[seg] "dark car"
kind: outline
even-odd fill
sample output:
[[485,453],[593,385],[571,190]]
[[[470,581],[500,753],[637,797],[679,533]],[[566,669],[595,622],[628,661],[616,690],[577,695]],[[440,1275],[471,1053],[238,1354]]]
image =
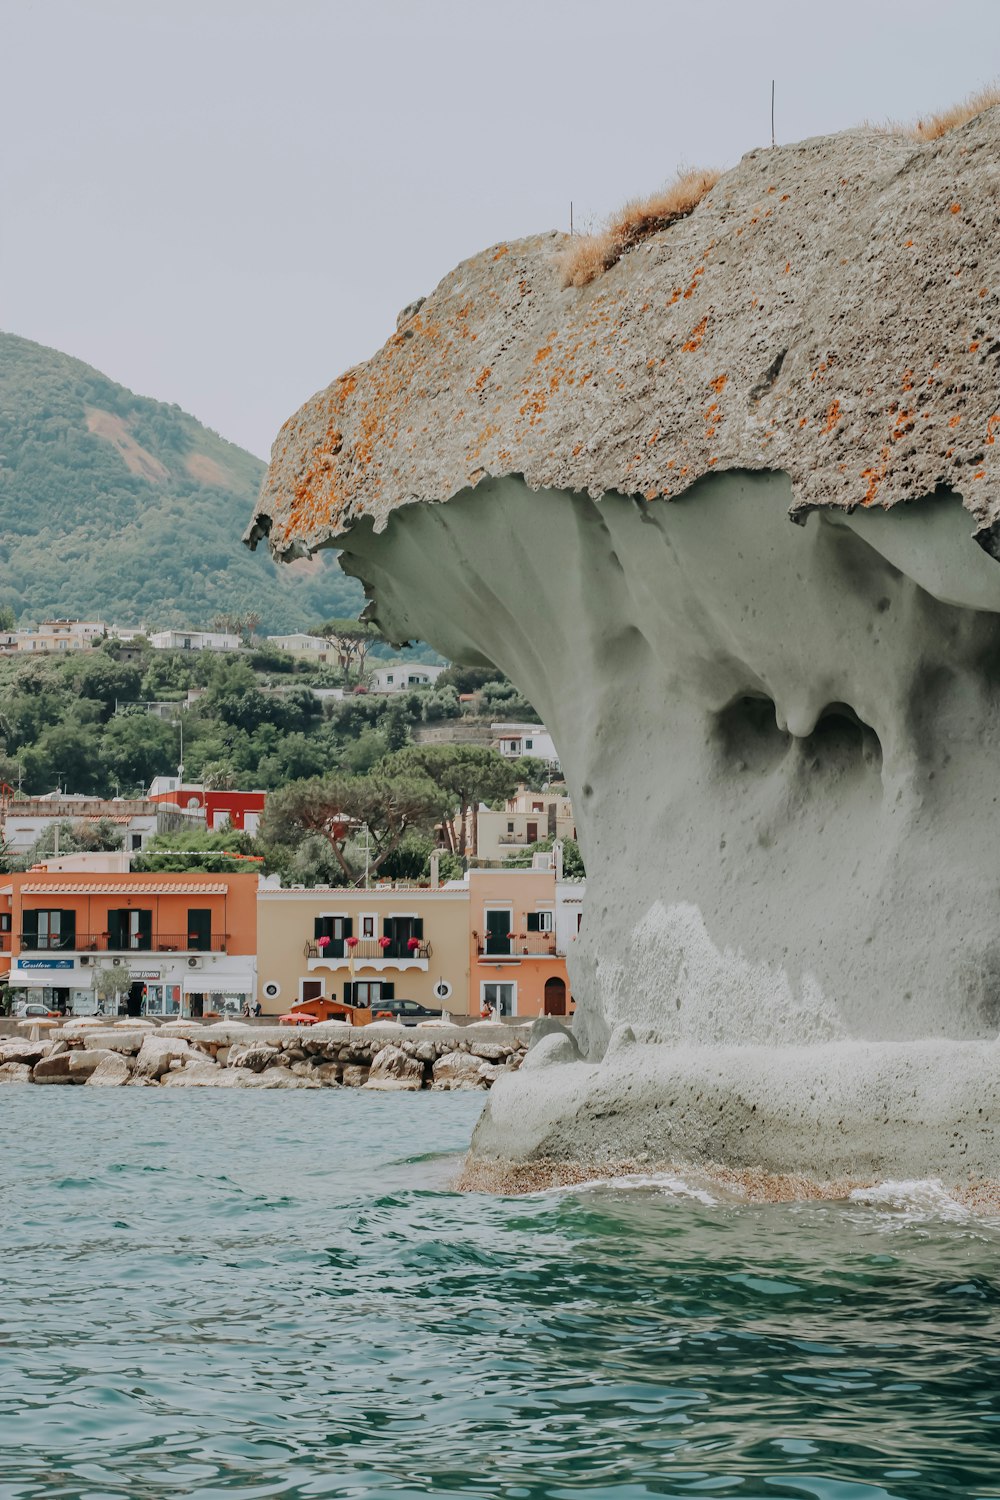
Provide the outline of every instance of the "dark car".
[[394,999],[381,999],[372,1003],[373,1019],[388,1017],[406,1024],[415,1024],[419,1021],[435,1019],[439,1021],[442,1017],[442,1010],[429,1008],[409,999]]

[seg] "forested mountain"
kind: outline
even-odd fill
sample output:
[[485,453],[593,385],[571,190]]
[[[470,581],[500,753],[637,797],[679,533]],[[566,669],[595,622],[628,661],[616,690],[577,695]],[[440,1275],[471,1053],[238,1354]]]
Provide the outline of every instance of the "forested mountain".
[[77,359],[13,335],[0,333],[0,606],[9,604],[21,623],[56,616],[99,618],[125,625],[208,625],[215,615],[253,609],[262,615],[262,632],[303,629],[319,619],[356,614],[363,601],[361,586],[341,573],[331,554],[288,566],[275,565],[263,548],[252,554],[240,543],[265,468],[258,459],[215,434],[176,406],[138,396]]

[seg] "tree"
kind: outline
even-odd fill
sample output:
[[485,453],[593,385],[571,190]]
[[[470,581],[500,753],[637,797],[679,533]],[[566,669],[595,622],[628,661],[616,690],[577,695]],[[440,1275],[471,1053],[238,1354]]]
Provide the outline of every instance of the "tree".
[[145,872],[173,872],[194,871],[239,873],[243,871],[255,872],[261,868],[263,853],[249,835],[236,830],[214,831],[191,830],[159,834],[149,841],[144,852],[133,857],[133,868]]
[[471,841],[472,853],[476,851],[476,825],[475,812],[479,802],[512,796],[518,783],[512,765],[492,749],[473,745],[440,745],[412,745],[387,758],[379,768],[385,774],[420,774],[428,778],[445,794],[449,807],[445,827],[450,847],[457,854],[465,856]]
[[14,630],[16,625],[16,616],[13,608],[9,605],[0,605],[0,631],[5,631],[9,632]]
[[367,776],[333,775],[294,783],[269,796],[259,835],[261,844],[292,852],[308,835],[320,834],[326,839],[347,884],[360,884],[364,878],[365,856],[357,836],[367,826],[369,849],[368,874],[375,875],[409,830],[432,832],[448,803],[434,783],[417,768],[388,771],[378,768]]
[[104,728],[101,740],[100,757],[108,777],[116,779],[122,787],[132,790],[144,790],[155,776],[169,774],[176,770],[179,756],[178,735],[173,725],[159,718],[144,714],[138,715],[127,714],[114,717]]
[[373,645],[386,639],[372,623],[354,619],[330,619],[320,626],[317,633],[330,640],[337,652],[338,662],[346,681],[363,676],[368,653]]

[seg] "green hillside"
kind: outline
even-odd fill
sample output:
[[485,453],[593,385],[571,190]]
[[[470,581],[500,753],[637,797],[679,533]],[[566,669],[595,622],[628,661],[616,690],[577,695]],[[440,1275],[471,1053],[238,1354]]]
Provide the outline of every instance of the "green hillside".
[[0,605],[10,604],[20,623],[56,616],[99,618],[123,625],[208,625],[218,612],[259,611],[263,633],[299,629],[319,620],[356,614],[364,603],[360,584],[341,573],[331,554],[289,566],[276,566],[263,548],[252,554],[240,543],[265,469],[260,460],[224,440],[177,407],[136,395],[79,360],[13,335],[0,333]]

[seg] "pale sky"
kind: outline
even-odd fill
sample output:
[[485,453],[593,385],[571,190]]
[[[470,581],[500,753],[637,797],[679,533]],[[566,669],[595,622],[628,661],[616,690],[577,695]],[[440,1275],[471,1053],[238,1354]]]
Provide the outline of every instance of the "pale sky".
[[907,120],[953,103],[1000,76],[1000,0],[714,0],[136,0],[0,0],[0,327],[76,355],[137,392],[177,403],[226,436],[264,457],[282,421],[310,394],[383,343],[401,306],[431,289],[458,260],[500,239],[567,225],[571,198],[578,222],[598,219],[634,194],[652,191],[680,165],[727,167],[770,138],[770,83],[776,78],[776,139],[787,142],[887,117]]

